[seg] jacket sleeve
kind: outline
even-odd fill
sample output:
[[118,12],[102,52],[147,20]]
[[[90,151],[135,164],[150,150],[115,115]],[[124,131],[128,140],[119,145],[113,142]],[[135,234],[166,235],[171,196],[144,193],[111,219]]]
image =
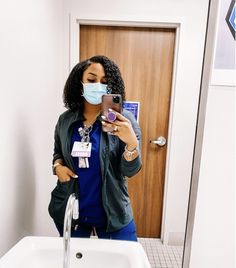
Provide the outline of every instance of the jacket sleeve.
[[135,133],[139,144],[138,148],[139,154],[136,158],[130,161],[127,161],[122,154],[121,164],[121,168],[123,175],[127,177],[131,177],[138,173],[142,166],[141,157],[141,130],[137,122],[132,113],[126,111],[124,114],[125,118],[126,116],[130,121],[132,125],[133,129]]
[[57,159],[63,159],[63,157],[61,145],[60,135],[59,131],[60,127],[60,119],[59,119],[55,127],[54,134],[54,145],[53,158],[53,162],[52,160],[53,164]]

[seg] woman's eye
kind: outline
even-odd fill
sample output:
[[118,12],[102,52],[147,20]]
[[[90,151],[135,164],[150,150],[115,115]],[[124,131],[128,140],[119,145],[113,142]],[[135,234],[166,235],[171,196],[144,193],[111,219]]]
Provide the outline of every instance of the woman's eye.
[[96,81],[93,79],[87,79],[88,82],[93,83]]

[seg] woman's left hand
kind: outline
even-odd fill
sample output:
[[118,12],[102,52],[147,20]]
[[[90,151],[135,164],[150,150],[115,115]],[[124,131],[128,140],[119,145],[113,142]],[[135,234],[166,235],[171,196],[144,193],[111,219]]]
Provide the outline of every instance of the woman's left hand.
[[112,127],[114,131],[110,132],[109,133],[109,134],[114,135],[118,137],[127,145],[127,149],[130,150],[132,150],[138,147],[138,142],[137,138],[133,129],[130,120],[125,117],[119,113],[115,111],[113,111],[116,115],[116,120],[112,122],[104,121],[102,121],[102,124],[106,127]]

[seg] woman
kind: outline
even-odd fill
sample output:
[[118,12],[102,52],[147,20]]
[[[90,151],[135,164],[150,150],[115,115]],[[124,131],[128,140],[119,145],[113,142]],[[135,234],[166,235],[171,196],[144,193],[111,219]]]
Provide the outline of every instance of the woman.
[[[105,121],[101,114],[102,94],[120,94],[123,101],[125,97],[125,90],[124,83],[117,65],[105,56],[95,56],[77,64],[70,73],[64,88],[64,104],[68,110],[59,117],[55,130],[54,141],[53,169],[58,178],[57,186],[53,191],[49,208],[49,212],[52,217],[61,236],[63,235],[63,220],[65,209],[65,203],[71,191],[75,191],[79,200],[79,219],[72,231],[71,235],[75,237],[89,237],[93,229],[100,238],[105,238],[137,241],[135,224],[133,218],[132,211],[128,194],[126,177],[131,177],[137,173],[141,167],[140,145],[141,135],[140,129],[133,115],[124,109],[121,113],[115,112],[116,120],[112,122]],[[80,154],[80,149],[74,145],[79,145],[87,141],[92,144],[84,156]],[[113,131],[109,132],[102,131],[102,127],[112,127]]]

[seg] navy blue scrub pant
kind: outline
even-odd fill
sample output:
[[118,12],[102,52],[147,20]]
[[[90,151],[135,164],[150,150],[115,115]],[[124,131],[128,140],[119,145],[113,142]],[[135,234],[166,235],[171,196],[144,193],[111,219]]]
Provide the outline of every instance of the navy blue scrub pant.
[[[136,225],[132,219],[131,221],[128,225],[117,231],[111,232],[106,232],[106,230],[103,226],[103,228],[99,227],[95,227],[96,233],[99,239],[100,238],[107,239],[122,240],[133,241],[137,241],[136,229]],[[93,226],[81,223],[78,227],[77,230],[71,230],[71,237],[89,238],[94,229],[94,227]],[[63,225],[55,222],[55,224],[61,237],[63,236]]]

